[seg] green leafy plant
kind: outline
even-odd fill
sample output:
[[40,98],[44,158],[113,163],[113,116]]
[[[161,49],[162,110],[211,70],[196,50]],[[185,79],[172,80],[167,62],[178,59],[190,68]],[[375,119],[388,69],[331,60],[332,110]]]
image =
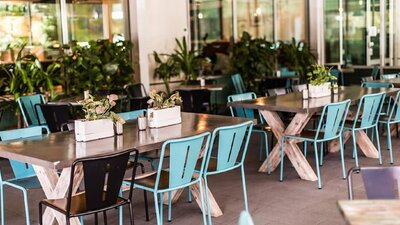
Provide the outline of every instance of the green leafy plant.
[[114,123],[118,122],[119,123],[124,124],[125,120],[112,111],[111,110],[116,104],[115,100],[118,100],[118,96],[113,94],[108,96],[106,97],[108,98],[99,100],[95,100],[93,96],[91,95],[86,99],[79,101],[80,104],[82,104],[82,108],[85,113],[85,120],[90,121],[104,119],[112,119]]
[[157,109],[162,109],[177,106],[175,105],[180,105],[182,102],[182,100],[179,94],[179,92],[176,92],[169,97],[164,93],[163,92],[159,93],[158,94],[156,90],[152,90],[149,94],[150,99],[149,99],[148,103],[150,107]]
[[200,61],[201,59],[196,57],[195,51],[190,49],[189,48],[187,44],[185,36],[183,36],[181,41],[180,42],[177,38],[175,39],[178,49],[175,50],[175,54],[173,55],[175,62],[177,62],[180,66],[181,71],[184,73],[186,82],[187,81],[196,79],[197,76],[196,69],[200,65]]
[[307,74],[308,80],[311,85],[318,86],[322,85],[327,82],[335,81],[337,78],[331,74],[331,69],[333,68],[328,68],[322,65],[315,64],[313,65],[312,66],[312,71],[308,72]]
[[93,93],[99,90],[112,90],[123,89],[123,86],[132,82],[132,75],[134,72],[131,63],[130,51],[132,47],[132,43],[128,41],[120,41],[113,43],[108,40],[101,40],[97,41],[90,41],[88,46],[84,46],[74,45],[62,58],[62,62],[67,80],[67,88],[68,94],[76,94],[81,93],[85,90],[89,90]]
[[269,42],[264,38],[255,38],[253,39],[249,33],[243,32],[241,39],[237,43],[232,43],[229,49],[231,66],[233,71],[231,73],[237,73],[241,74],[245,83],[248,88],[254,85],[253,81],[257,78],[261,78],[265,76],[272,75],[275,68],[276,51],[274,47],[273,43]]
[[[180,67],[179,63],[175,61],[176,55],[172,54],[173,55],[163,54],[158,54],[158,53],[154,51],[154,58],[156,62],[158,65],[156,69],[155,70],[154,76],[159,79],[163,80],[168,95],[170,94],[170,90],[169,83],[171,78],[174,77],[179,76],[180,72]],[[161,59],[162,55],[166,57],[165,61]]]

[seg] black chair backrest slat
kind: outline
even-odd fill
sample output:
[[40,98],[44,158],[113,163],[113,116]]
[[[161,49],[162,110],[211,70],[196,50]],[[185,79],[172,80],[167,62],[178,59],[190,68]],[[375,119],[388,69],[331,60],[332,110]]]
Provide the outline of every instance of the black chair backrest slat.
[[55,104],[40,104],[41,109],[47,125],[51,133],[52,132],[58,132],[62,130],[63,125],[68,123],[69,117],[69,108],[67,104],[61,104],[63,105]]

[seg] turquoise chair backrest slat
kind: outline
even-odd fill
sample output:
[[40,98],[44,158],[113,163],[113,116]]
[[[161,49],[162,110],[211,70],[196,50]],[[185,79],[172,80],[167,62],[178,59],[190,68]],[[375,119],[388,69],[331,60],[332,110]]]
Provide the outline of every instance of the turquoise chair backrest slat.
[[232,80],[236,93],[237,94],[245,93],[246,91],[246,89],[244,83],[240,74],[235,74],[231,76]]
[[239,155],[240,151],[243,147],[244,143],[246,145],[242,157],[243,159],[245,153],[247,149],[247,140],[251,132],[252,122],[246,122],[248,123],[243,123],[239,125],[225,127],[217,128],[213,136],[212,140],[215,140],[215,135],[218,135],[218,145],[217,162],[217,166],[216,170],[219,171],[231,168],[238,162],[242,162],[242,160],[238,160]]
[[363,82],[361,86],[367,88],[392,88],[393,86],[393,84],[384,82],[386,83],[369,82]]
[[330,139],[338,136],[342,132],[345,120],[347,116],[348,111],[350,104],[350,100],[346,100],[341,102],[329,104],[324,107],[322,115],[320,120],[318,132],[323,124],[322,119],[323,121],[326,117],[325,123],[324,130],[324,139]]
[[[6,141],[22,139],[31,137],[40,136],[42,135],[42,128],[46,129],[45,127],[39,126],[34,126],[36,127],[31,127],[19,129],[3,131],[0,131],[0,137],[2,141]],[[35,172],[31,164],[24,163],[14,160],[10,160],[10,164],[14,174],[15,178],[19,178],[17,179],[28,177],[35,175]]]
[[35,94],[37,95],[23,96],[19,97],[17,101],[19,105],[20,109],[26,125],[29,126],[33,126],[31,125],[38,126],[36,125],[46,124],[45,119],[41,110],[40,107],[36,107],[37,104],[44,104],[45,102],[44,96],[40,94]]
[[[364,95],[361,99],[356,118],[358,118],[361,112],[362,112],[360,128],[365,128],[373,126],[377,124],[381,111],[385,97],[385,93],[379,93],[377,94],[372,94]],[[360,113],[360,111],[360,110],[362,106],[362,110]]]
[[141,109],[143,110],[138,110],[126,112],[118,113],[118,115],[126,121],[133,120],[137,119],[139,116],[144,115],[147,110],[145,109]]
[[[169,189],[173,189],[189,183],[192,181],[198,159],[200,158],[201,154],[207,155],[210,137],[209,131],[204,133],[190,137],[166,141],[163,145],[160,157],[160,161],[158,169],[158,175],[156,181],[156,187],[158,187],[165,151],[168,148],[170,152],[169,165]],[[204,168],[205,161],[203,156],[202,169]]]
[[400,91],[398,92],[397,92],[390,114],[390,118],[393,118],[394,121],[400,121]]
[[[237,107],[230,107],[231,115],[234,117],[238,117],[249,118],[253,119],[256,118],[255,113],[256,112],[252,109]],[[232,102],[248,100],[254,99],[256,98],[256,94],[252,92],[248,92],[246,93],[245,93],[233,95],[228,96],[228,102]]]

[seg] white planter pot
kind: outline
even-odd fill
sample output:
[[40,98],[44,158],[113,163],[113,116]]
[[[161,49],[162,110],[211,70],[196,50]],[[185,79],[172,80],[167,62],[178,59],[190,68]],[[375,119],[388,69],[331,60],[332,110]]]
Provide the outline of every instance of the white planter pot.
[[317,98],[321,97],[330,96],[331,94],[330,84],[331,83],[327,82],[322,85],[316,86],[309,84],[309,97],[312,98]]
[[99,120],[88,121],[82,120],[75,120],[75,133],[76,141],[88,141],[109,137],[114,136],[114,124],[112,120],[110,119],[103,119]]
[[150,128],[155,128],[176,124],[181,123],[181,115],[180,106],[176,106],[174,107],[162,109],[156,109],[152,108],[148,109],[148,124]]

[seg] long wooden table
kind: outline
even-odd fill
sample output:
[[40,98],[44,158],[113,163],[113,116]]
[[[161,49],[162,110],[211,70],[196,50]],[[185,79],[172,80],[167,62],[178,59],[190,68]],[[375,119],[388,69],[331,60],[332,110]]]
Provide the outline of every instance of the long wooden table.
[[[76,142],[75,137],[73,132],[65,133],[58,133],[27,139],[15,141],[0,142],[0,157],[6,158],[32,164],[35,170],[45,194],[47,198],[52,199],[62,198],[66,197],[68,189],[70,176],[70,168],[74,160],[79,158],[121,151],[133,148],[138,149],[140,153],[161,148],[162,143],[169,139],[191,136],[202,132],[211,131],[218,127],[223,126],[232,125],[248,121],[248,119],[202,114],[182,113],[182,123],[157,129],[148,129],[144,131],[138,131],[136,120],[124,125],[124,131],[123,135],[87,142]],[[51,209],[47,208],[43,218],[44,224],[52,224],[55,219],[60,224],[65,224],[65,217],[61,214]],[[212,216],[219,216],[223,213],[210,192],[210,196],[211,210]],[[74,191],[75,193],[83,177],[82,171],[77,168],[74,183]],[[198,186],[190,188],[194,197],[199,205],[200,196]],[[81,224],[77,218],[72,218],[71,224],[76,225]],[[57,172],[61,169],[61,173]],[[173,198],[177,200],[177,196]]]
[[400,200],[342,200],[338,202],[338,206],[342,214],[345,219],[347,224],[352,225],[400,225]]
[[[284,95],[269,97],[263,97],[252,100],[241,101],[228,103],[228,106],[257,109],[260,111],[268,125],[271,127],[273,133],[278,140],[281,140],[283,133],[293,135],[301,133],[301,132],[309,121],[313,114],[320,112],[326,104],[336,102],[343,101],[347,99],[351,99],[351,105],[357,105],[361,97],[366,94],[385,92],[389,95],[395,95],[399,89],[391,88],[392,89],[380,88],[364,88],[357,86],[339,87],[339,93],[334,95],[318,98],[302,99],[302,93],[298,92]],[[317,181],[317,176],[297,145],[298,140],[288,139],[285,143],[284,152],[288,157],[302,180]],[[357,133],[357,142],[365,155],[372,158],[378,158],[378,152],[369,138],[362,130]],[[271,171],[276,169],[280,162],[280,141],[278,141],[269,155]],[[296,113],[290,124],[286,127],[279,115],[278,112],[291,112]],[[329,150],[334,152],[339,150],[339,144],[332,142]],[[264,161],[258,172],[267,172],[267,161]],[[347,132],[344,139],[345,143],[349,138],[351,133]]]

